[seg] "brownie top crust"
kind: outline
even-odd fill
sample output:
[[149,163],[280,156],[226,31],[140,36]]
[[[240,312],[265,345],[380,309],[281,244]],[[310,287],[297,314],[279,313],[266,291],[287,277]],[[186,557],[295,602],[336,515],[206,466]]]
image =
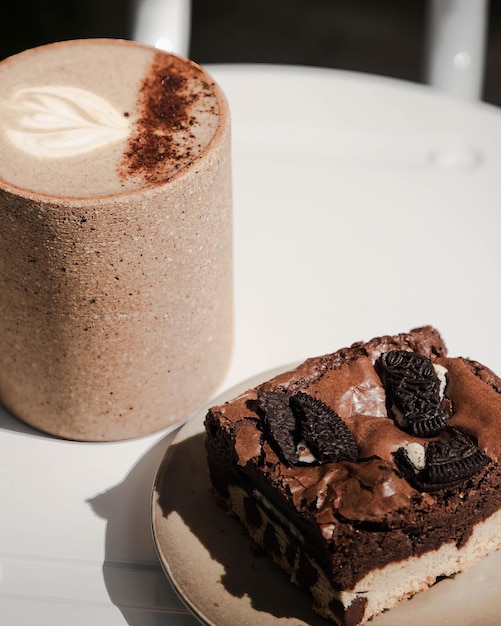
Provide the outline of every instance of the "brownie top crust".
[[[359,342],[334,353],[309,359],[292,371],[281,374],[225,404],[211,409],[206,420],[206,429],[220,430],[231,442],[232,462],[242,476],[246,476],[263,494],[284,508],[294,510],[302,520],[315,525],[326,543],[343,534],[342,524],[378,531],[412,532],[417,535],[420,529],[447,527],[451,513],[461,507],[464,514],[473,518],[486,517],[499,507],[499,457],[501,453],[501,380],[485,366],[469,359],[448,357],[446,347],[439,333],[429,325],[402,334],[377,338],[366,343]],[[261,399],[272,393],[272,398],[297,397],[306,416],[309,410],[332,410],[340,422],[340,439],[353,437],[357,453],[356,459],[348,456],[335,461],[319,461],[319,454],[301,457],[298,462],[291,462],[284,455],[284,446],[273,437]],[[439,413],[444,425],[428,434],[417,433],[399,423],[399,412],[390,402],[387,379],[381,374],[381,358],[392,351],[413,352],[426,358],[444,377]],[[433,473],[422,479],[425,450],[440,472],[437,479]],[[472,529],[463,522],[453,539],[459,544]],[[446,465],[446,471],[459,474],[443,478],[440,474]],[[431,548],[425,542],[412,553]],[[281,430],[288,429],[285,421]]]

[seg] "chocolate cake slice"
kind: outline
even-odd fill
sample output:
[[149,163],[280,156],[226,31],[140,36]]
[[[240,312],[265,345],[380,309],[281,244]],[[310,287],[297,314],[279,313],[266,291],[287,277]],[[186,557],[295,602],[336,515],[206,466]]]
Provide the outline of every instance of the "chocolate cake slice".
[[256,542],[288,573],[294,583],[311,591],[315,611],[343,626],[357,626],[440,580],[464,570],[501,546],[501,379],[486,367],[465,357],[449,358],[439,332],[428,326],[406,333],[358,343],[329,355],[307,359],[303,364],[209,411],[205,423],[209,473],[215,497],[230,513],[238,517]]

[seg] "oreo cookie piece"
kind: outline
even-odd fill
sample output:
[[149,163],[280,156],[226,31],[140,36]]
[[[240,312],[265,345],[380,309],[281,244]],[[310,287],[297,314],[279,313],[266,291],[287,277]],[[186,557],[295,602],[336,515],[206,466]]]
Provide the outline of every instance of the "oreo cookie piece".
[[272,391],[261,391],[258,395],[258,405],[264,415],[264,422],[268,433],[286,462],[292,465],[298,464],[297,437],[297,423],[296,418],[289,404],[289,398],[286,394]]
[[358,458],[358,451],[356,442],[350,430],[336,412],[323,402],[303,392],[299,392],[290,398],[290,404],[294,413],[301,423],[301,435],[313,455],[320,463],[327,462],[337,462],[343,460],[355,462]]
[[442,383],[431,360],[423,355],[405,350],[395,350],[382,354],[376,365],[379,374],[386,392],[388,409],[399,427],[419,437],[430,437],[438,434],[446,428],[448,416],[442,407]]
[[450,439],[433,440],[425,444],[412,444],[399,448],[395,454],[395,460],[404,477],[418,490],[430,492],[457,486],[473,476],[490,462],[490,458],[469,439],[461,433],[457,433]]
[[335,411],[319,400],[303,392],[290,396],[280,392],[270,391],[260,391],[258,395],[258,404],[263,413],[266,430],[279,454],[290,465],[336,462],[343,460],[354,461],[358,460],[358,452],[355,440],[350,430]]

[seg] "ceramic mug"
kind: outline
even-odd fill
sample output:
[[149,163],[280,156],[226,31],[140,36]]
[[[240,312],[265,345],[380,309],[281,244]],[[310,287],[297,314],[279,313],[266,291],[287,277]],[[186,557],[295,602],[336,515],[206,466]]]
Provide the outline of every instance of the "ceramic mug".
[[95,441],[116,440],[143,435],[181,421],[211,396],[223,380],[229,362],[232,342],[232,230],[230,116],[224,94],[204,70],[191,61],[149,47],[118,40],[79,40],[47,45],[10,57],[0,65],[0,402],[16,416],[39,429],[64,438]]

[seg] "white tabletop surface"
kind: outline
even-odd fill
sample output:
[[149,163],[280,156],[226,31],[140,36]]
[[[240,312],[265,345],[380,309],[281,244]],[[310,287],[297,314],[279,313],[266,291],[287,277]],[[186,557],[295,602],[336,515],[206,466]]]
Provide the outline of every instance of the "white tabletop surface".
[[[236,308],[234,361],[222,388],[228,388],[260,372],[316,354],[326,353],[353,342],[430,323],[440,329],[452,355],[471,356],[501,373],[498,326],[501,315],[501,245],[501,111],[483,104],[449,99],[423,86],[331,70],[261,66],[214,66],[209,69],[228,95],[233,117]],[[63,441],[37,433],[0,410],[0,622],[6,625],[97,626],[191,626],[197,623],[172,591],[158,564],[150,532],[151,486],[170,437],[166,431],[125,443],[87,444]]]

